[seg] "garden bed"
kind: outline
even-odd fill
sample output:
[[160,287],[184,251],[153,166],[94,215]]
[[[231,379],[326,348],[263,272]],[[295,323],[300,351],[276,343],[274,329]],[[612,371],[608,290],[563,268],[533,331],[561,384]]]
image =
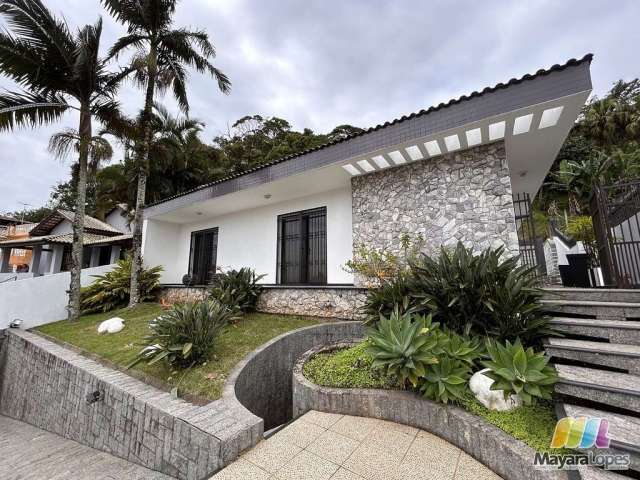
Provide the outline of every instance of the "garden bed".
[[531,467],[536,450],[547,451],[556,418],[549,403],[528,407],[521,407],[510,412],[489,411],[472,399],[457,405],[439,403],[426,399],[414,392],[399,389],[393,380],[370,369],[370,360],[361,354],[361,344],[351,345],[342,344],[311,350],[301,357],[293,371],[294,405],[293,417],[297,418],[309,410],[385,419],[423,429],[441,437],[460,448],[506,479],[545,479],[566,478],[566,472],[536,470]]
[[[180,395],[202,404],[220,398],[227,376],[236,364],[257,347],[282,334],[296,329],[321,323],[322,319],[296,316],[252,313],[244,316],[236,323],[227,326],[217,340],[214,356],[210,361],[183,371],[175,371],[162,361],[151,366],[141,362],[131,368],[130,372],[135,376],[140,377],[161,388],[169,388],[178,387]],[[149,333],[149,322],[162,313],[162,308],[156,303],[146,303],[131,310],[124,309],[103,313],[83,316],[78,322],[71,323],[65,320],[39,327],[35,330],[44,334],[57,342],[67,344],[96,359],[105,361],[112,366],[122,369],[132,361],[140,350],[143,337]],[[96,328],[102,321],[115,316],[125,319],[125,328],[120,333],[99,335]]]

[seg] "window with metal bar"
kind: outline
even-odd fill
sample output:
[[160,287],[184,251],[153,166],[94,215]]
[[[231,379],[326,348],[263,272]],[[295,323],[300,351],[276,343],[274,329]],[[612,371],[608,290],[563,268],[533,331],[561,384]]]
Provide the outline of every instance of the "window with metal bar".
[[195,231],[191,233],[191,242],[189,262],[189,273],[192,278],[192,282],[197,285],[203,285],[211,283],[216,273],[218,233],[218,228],[206,229],[208,230]]
[[326,207],[317,208],[278,216],[277,284],[320,285],[327,283],[327,266],[326,223]]

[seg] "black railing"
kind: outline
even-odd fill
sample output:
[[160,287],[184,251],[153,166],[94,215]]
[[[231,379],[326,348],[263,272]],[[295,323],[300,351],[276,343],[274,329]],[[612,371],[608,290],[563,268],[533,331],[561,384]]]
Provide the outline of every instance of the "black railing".
[[591,211],[599,258],[603,273],[605,284],[625,288],[640,288],[640,179],[636,179],[605,186],[595,186],[591,200]]
[[544,254],[542,238],[539,238],[536,234],[530,197],[528,193],[517,193],[513,195],[514,209],[519,248],[520,253],[523,264],[536,268],[537,273],[542,276],[546,275],[546,266]]

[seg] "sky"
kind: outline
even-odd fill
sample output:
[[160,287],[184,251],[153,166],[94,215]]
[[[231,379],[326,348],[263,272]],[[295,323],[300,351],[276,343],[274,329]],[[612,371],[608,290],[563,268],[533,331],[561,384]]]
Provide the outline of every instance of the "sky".
[[[189,82],[190,115],[207,123],[201,138],[209,143],[214,136],[224,133],[241,116],[256,114],[286,118],[298,131],[306,127],[323,134],[344,123],[367,128],[489,86],[592,52],[595,56],[591,69],[595,95],[603,95],[617,79],[629,80],[640,76],[640,57],[637,50],[640,40],[640,0],[485,0],[481,1],[327,0],[182,0],[177,7],[175,26],[206,30],[218,51],[214,64],[229,76],[233,84],[230,95],[220,94],[213,79],[192,72]],[[52,185],[68,180],[71,160],[54,159],[46,149],[51,134],[69,127],[77,128],[77,117],[71,113],[53,126],[0,133],[0,212],[42,206],[48,201]],[[64,17],[73,30],[102,16],[105,23],[102,44],[105,51],[125,30],[110,17],[97,0],[43,0],[54,13]],[[125,112],[133,115],[142,107],[143,95],[134,85],[125,84],[118,95]],[[10,81],[0,77],[0,88],[16,89]],[[177,112],[175,104],[169,96],[159,100]],[[117,144],[113,162],[122,157]]]

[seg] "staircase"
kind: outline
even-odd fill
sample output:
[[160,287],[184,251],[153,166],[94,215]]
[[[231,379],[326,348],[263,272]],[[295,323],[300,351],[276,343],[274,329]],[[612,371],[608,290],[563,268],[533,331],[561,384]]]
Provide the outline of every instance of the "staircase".
[[608,453],[629,454],[631,458],[631,471],[608,472],[594,468],[581,472],[582,480],[640,478],[640,290],[561,288],[546,288],[543,302],[546,311],[552,316],[551,325],[564,336],[549,338],[545,344],[545,350],[551,357],[559,376],[555,391],[559,399],[557,407],[559,417],[566,416],[587,416],[608,419],[611,445]]

